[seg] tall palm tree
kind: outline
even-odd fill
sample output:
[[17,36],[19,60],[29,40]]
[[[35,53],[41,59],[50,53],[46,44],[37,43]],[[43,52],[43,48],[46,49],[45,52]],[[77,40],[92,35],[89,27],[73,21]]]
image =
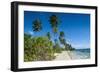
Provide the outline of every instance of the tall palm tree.
[[57,16],[53,14],[52,16],[51,14],[49,21],[51,25],[51,27],[53,31],[55,37],[54,41],[56,38],[55,34],[56,35],[58,31],[58,29],[59,21]]
[[58,26],[58,17],[55,15],[51,15],[50,17],[50,21],[49,19],[52,29],[53,28]]
[[41,30],[42,28],[42,24],[40,20],[41,19],[35,19],[32,24],[32,27],[33,31],[37,32]]

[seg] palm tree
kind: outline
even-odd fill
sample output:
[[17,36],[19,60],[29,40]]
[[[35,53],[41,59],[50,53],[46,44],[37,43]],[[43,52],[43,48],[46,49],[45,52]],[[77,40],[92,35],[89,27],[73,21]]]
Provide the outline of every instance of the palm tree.
[[32,24],[32,27],[33,31],[37,32],[41,30],[42,29],[42,25],[40,24],[42,24],[40,20],[41,19],[35,19]]
[[66,51],[67,50],[70,48],[68,48],[68,44],[66,42],[65,35],[63,31],[61,31],[59,36],[59,40],[62,45],[64,45]]
[[58,27],[58,17],[55,15],[51,15],[50,18],[49,22],[50,22],[52,28],[57,27]]
[[51,27],[53,31],[55,37],[54,41],[56,39],[56,35],[58,31],[58,27],[59,23],[58,17],[55,15],[51,15],[49,21],[51,25]]
[[63,31],[61,31],[59,37],[60,43],[64,45],[66,44],[66,41],[64,37],[65,35]]
[[50,32],[47,32],[47,36],[50,41],[51,39],[51,37]]
[[72,48],[71,44],[69,44],[66,42],[65,35],[63,31],[61,31],[60,34],[59,39],[60,43],[64,45],[65,46],[65,50],[74,50],[74,48]]
[[64,37],[65,35],[63,31],[61,31],[60,34],[61,37]]

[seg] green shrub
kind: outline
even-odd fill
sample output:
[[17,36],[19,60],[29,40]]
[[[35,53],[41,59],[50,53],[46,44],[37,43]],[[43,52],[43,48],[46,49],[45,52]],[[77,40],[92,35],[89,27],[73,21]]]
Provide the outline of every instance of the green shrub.
[[49,40],[47,37],[31,37],[24,35],[25,36],[24,39],[24,60],[25,62],[32,61],[43,61],[50,60],[54,59],[54,54],[53,47],[53,43],[50,41]]

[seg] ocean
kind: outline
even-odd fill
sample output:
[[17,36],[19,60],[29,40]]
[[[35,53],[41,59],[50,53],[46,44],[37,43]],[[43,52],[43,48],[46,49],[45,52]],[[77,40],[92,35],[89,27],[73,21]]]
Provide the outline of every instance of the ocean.
[[89,59],[90,57],[90,48],[86,48],[88,49],[75,49],[72,54],[72,59]]

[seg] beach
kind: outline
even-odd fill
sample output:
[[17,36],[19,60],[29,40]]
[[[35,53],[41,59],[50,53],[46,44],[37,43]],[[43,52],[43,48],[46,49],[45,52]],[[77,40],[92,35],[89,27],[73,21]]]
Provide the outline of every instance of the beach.
[[84,53],[86,52],[76,51],[63,51],[60,53],[56,54],[56,58],[53,60],[68,60],[81,59],[86,59],[90,58],[90,54],[89,56],[90,52],[88,53],[89,52]]
[[62,53],[60,53],[57,55],[56,56],[55,60],[67,60],[71,59],[71,56],[69,55],[69,51],[62,51]]

